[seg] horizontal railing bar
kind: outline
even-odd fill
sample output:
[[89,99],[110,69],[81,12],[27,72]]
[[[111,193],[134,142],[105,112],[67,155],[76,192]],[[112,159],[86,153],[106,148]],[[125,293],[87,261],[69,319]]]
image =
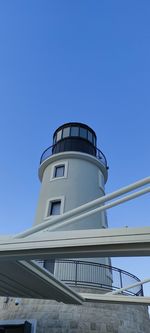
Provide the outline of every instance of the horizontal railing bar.
[[[71,280],[61,279],[61,281],[69,285],[70,286],[75,286],[75,285],[79,287],[82,286],[90,287],[94,289],[101,289],[114,290],[105,294],[108,294],[106,295],[110,294],[110,295],[115,291],[119,290],[119,287],[113,286],[111,287],[110,285],[98,283],[91,281],[93,282],[87,281],[79,281]],[[134,295],[138,297],[142,295],[143,295],[143,290],[141,289],[136,293],[135,293],[131,291],[126,290],[122,293],[125,295]]]
[[92,262],[88,261],[77,260],[67,259],[63,260],[65,259],[60,260],[56,259],[55,263],[71,263],[71,264],[73,263],[79,265],[94,267],[105,268],[109,270],[111,267],[112,271],[116,271],[120,273],[122,273],[131,277],[135,279],[140,282],[140,279],[138,277],[131,273],[121,269],[114,266],[105,264]]

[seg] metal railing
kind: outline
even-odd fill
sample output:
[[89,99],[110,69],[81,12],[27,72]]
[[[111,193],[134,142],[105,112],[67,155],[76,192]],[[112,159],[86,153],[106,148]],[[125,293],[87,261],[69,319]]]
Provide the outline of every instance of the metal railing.
[[[136,276],[128,272],[110,265],[101,264],[92,262],[76,260],[66,259],[64,260],[55,260],[54,276],[70,286],[75,287],[75,286],[79,287],[83,287],[97,289],[109,290],[111,291],[125,287],[128,285],[133,284],[140,281]],[[140,286],[132,287],[131,289],[121,292],[125,295],[143,296],[143,288],[140,284]],[[39,260],[40,265],[44,266],[44,262]]]
[[[67,259],[63,260],[55,260],[55,268],[54,275],[62,281],[71,286],[85,287],[93,288],[97,288],[110,290],[114,290],[122,288],[130,284],[140,281],[136,276],[130,273],[119,268],[103,264],[100,264],[92,262],[76,260],[70,260]],[[143,286],[138,286],[125,291],[122,294],[138,296],[143,296]]]
[[[106,289],[113,290],[125,287],[125,286],[135,282],[140,281],[136,276],[128,272],[112,266],[85,261],[73,260],[69,260],[56,260],[55,265],[55,275],[67,284],[74,286],[82,286]],[[124,294],[142,296],[143,294],[143,288],[140,286],[138,286],[124,292]]]
[[[57,143],[53,145],[48,147],[42,154],[40,160],[40,165],[43,162],[52,155],[55,154],[62,152],[63,150],[59,150],[58,145],[58,143]],[[107,161],[105,156],[102,152],[101,150],[96,147],[93,147],[93,149],[94,153],[90,154],[92,153],[87,151],[84,153],[90,153],[88,154],[92,155],[98,159],[106,168],[107,170],[108,168],[108,166]],[[65,151],[69,151],[69,149],[65,149],[65,140],[62,140],[64,145],[64,152]],[[70,148],[70,151],[76,151],[77,150],[72,149],[72,150]],[[82,148],[81,150],[79,149],[78,151],[82,152]]]

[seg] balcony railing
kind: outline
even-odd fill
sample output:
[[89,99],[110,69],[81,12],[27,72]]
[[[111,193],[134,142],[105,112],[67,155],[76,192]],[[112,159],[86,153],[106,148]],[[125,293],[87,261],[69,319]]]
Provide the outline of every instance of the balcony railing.
[[[108,265],[85,261],[75,260],[70,260],[67,259],[63,260],[56,260],[54,267],[54,276],[70,286],[75,287],[83,287],[96,289],[109,290],[114,290],[122,288],[140,281],[136,276],[128,272],[118,268]],[[123,292],[124,296],[125,295],[143,296],[143,290],[142,286],[137,286]],[[44,266],[44,262],[38,261],[40,265]]]
[[[94,147],[88,143],[87,147],[86,145],[86,150],[84,151],[81,149],[80,148],[78,149],[71,148],[70,144],[69,146],[67,140],[61,140],[62,142],[58,144],[58,143],[51,146],[46,149],[42,154],[40,160],[40,165],[43,162],[52,155],[55,154],[62,152],[69,151],[77,151],[84,152],[88,154],[92,155],[98,159],[106,168],[107,170],[108,168],[107,161],[105,156],[99,148]],[[85,141],[86,143],[86,140]]]

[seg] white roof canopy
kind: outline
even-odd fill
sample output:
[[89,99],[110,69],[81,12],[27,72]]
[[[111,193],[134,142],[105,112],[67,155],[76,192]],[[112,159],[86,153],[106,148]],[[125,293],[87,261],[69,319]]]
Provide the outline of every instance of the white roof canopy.
[[83,294],[80,295],[55,278],[52,274],[31,260],[35,259],[66,258],[100,256],[98,257],[112,256],[146,256],[150,255],[150,227],[140,228],[100,229],[92,230],[56,231],[50,232],[61,224],[71,224],[76,220],[91,216],[96,212],[108,209],[112,207],[150,192],[150,186],[106,205],[104,203],[130,191],[150,183],[150,177],[146,178],[119,190],[88,203],[47,222],[32,228],[14,237],[0,237],[0,296],[6,296],[32,298],[53,299],[66,303],[77,304],[82,304],[82,300],[120,302],[135,302],[141,304],[150,304],[150,297],[122,296],[111,294],[107,295]]

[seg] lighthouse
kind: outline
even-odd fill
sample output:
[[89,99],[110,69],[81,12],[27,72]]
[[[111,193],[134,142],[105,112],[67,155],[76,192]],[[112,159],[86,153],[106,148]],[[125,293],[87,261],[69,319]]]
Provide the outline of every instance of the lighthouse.
[[[97,138],[95,132],[86,124],[74,123],[67,123],[61,126],[54,132],[52,145],[44,151],[41,157],[39,171],[39,176],[41,183],[41,188],[35,221],[35,225],[54,219],[58,215],[62,214],[98,198],[105,194],[105,186],[108,176],[108,168],[106,158],[102,152],[97,146]],[[52,273],[58,278],[66,282],[71,285],[74,283],[81,286],[81,282],[88,286],[95,285],[110,286],[112,282],[112,277],[110,264],[112,264],[110,258],[82,258],[82,262],[80,258],[75,260],[47,260],[43,263],[44,267]],[[106,211],[95,213],[92,217],[82,218],[77,222],[65,227],[60,225],[58,230],[81,230],[105,228],[108,227]],[[105,265],[109,265],[109,269],[104,269]],[[95,265],[101,263],[101,267]]]
[[[60,298],[57,290],[51,292],[56,285],[65,288],[76,296],[99,294],[103,299],[107,293],[113,290],[122,289],[128,284],[131,288],[123,291],[124,299],[130,296],[143,296],[143,291],[139,279],[131,273],[112,266],[110,258],[91,257],[87,258],[59,258],[54,257],[50,258],[46,256],[43,261],[37,260],[12,262],[17,269],[15,272],[11,267],[9,261],[1,261],[1,269],[0,290],[3,296],[3,288],[6,287],[5,297],[0,297],[0,332],[9,333],[83,333],[125,333],[149,333],[149,318],[147,306],[143,304],[132,304],[103,302],[85,297],[82,305],[78,305],[72,301],[67,302],[64,296]],[[108,167],[106,158],[102,152],[97,146],[97,138],[95,132],[87,125],[80,123],[68,123],[61,126],[54,132],[52,145],[45,150],[41,156],[39,168],[39,178],[41,182],[41,186],[34,225],[39,227],[32,227],[30,232],[36,229],[38,241],[45,242],[45,236],[52,232],[52,239],[58,241],[56,234],[63,238],[64,233],[73,234],[77,233],[79,237],[85,230],[95,229],[100,230],[108,227],[106,210],[97,211],[93,214],[93,204],[92,213],[87,216],[80,214],[68,224],[62,222],[63,214],[71,216],[70,212],[75,210],[79,212],[84,207],[93,201],[95,206],[98,198],[103,202],[108,174]],[[36,235],[30,238],[28,230],[23,242],[27,240],[31,245],[36,239]],[[34,279],[38,270],[38,282],[34,283],[31,277]],[[48,227],[42,229],[40,225],[46,222]],[[45,287],[44,299],[41,299],[41,292]],[[41,287],[42,277],[45,281],[44,288]],[[30,266],[33,270],[27,275]],[[19,276],[17,283],[14,279]],[[18,294],[20,298],[13,297]],[[50,278],[51,284],[47,283]]]

